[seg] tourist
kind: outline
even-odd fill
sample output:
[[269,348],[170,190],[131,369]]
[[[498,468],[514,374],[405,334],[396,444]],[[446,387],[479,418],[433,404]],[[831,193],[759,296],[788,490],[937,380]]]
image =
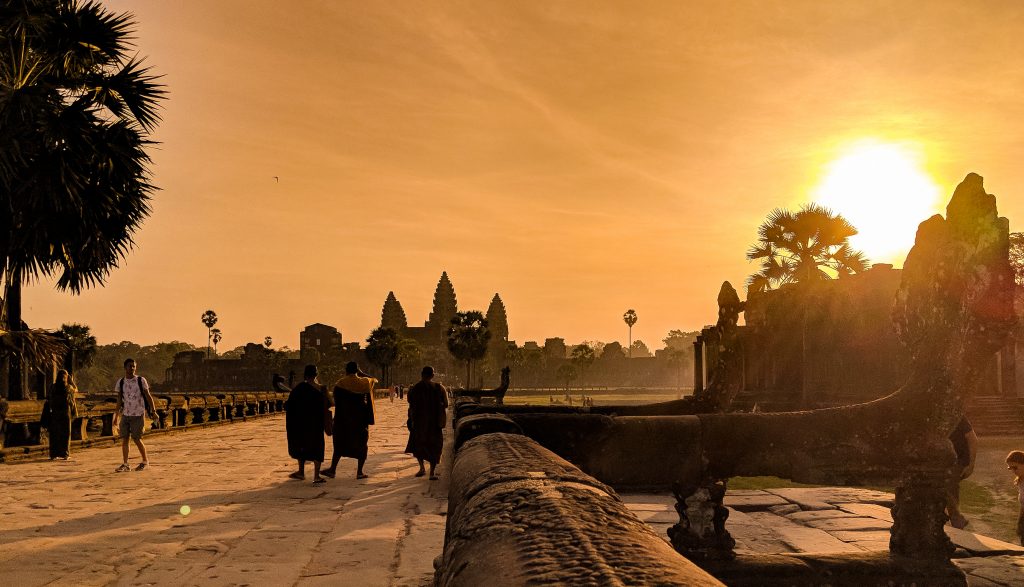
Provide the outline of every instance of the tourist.
[[404,399],[405,388],[403,385],[399,385],[398,389],[399,399],[400,400]]
[[389,399],[391,403],[393,403],[398,393],[398,386],[397,384],[389,388]]
[[151,420],[156,420],[155,403],[150,392],[150,387],[145,377],[136,374],[137,365],[134,359],[128,357],[124,362],[124,377],[116,382],[114,390],[117,394],[117,403],[113,419],[113,426],[118,430],[122,440],[123,463],[117,468],[115,472],[127,472],[132,470],[129,464],[129,437],[136,443],[142,461],[134,470],[139,471],[145,470],[149,463],[145,445],[142,440],[145,424],[144,418],[148,414]]
[[1016,532],[1020,543],[1024,546],[1024,483],[1022,483],[1022,475],[1024,475],[1024,451],[1018,450],[1014,450],[1009,453],[1006,458],[1007,469],[1011,471],[1015,474],[1014,482],[1018,492],[1019,512],[1016,527]]
[[346,374],[337,381],[334,388],[335,409],[333,435],[333,450],[331,466],[323,471],[324,475],[333,478],[336,474],[336,467],[342,457],[357,458],[356,479],[364,479],[368,477],[363,470],[368,451],[368,427],[375,423],[374,417],[373,390],[377,380],[361,372],[356,362],[348,362],[345,368]]
[[58,371],[55,383],[51,391],[48,405],[50,409],[49,428],[49,454],[51,459],[64,460],[70,460],[70,453],[71,427],[73,419],[77,417],[77,407],[74,396],[77,390],[73,380],[67,370],[62,369]]
[[407,425],[409,429],[409,438],[405,452],[410,453],[418,460],[419,468],[416,477],[425,476],[424,461],[430,462],[429,480],[438,480],[435,470],[441,456],[443,445],[443,429],[446,424],[447,391],[442,384],[433,382],[434,372],[432,366],[425,366],[421,373],[421,381],[409,388],[408,399],[409,406]]
[[960,481],[969,477],[973,472],[977,451],[977,435],[965,415],[957,425],[949,437],[956,454],[958,474],[951,482],[947,492],[947,501],[946,512],[950,521],[950,525],[961,530],[968,525],[968,521],[959,510],[959,489]]
[[321,476],[321,465],[324,459],[325,447],[324,435],[326,428],[326,421],[329,414],[328,399],[317,381],[318,371],[315,365],[310,364],[304,367],[304,381],[295,386],[290,392],[286,407],[286,430],[289,455],[298,461],[298,470],[290,474],[289,478],[305,480],[305,461],[312,461],[314,468],[313,485],[325,484],[326,479]]

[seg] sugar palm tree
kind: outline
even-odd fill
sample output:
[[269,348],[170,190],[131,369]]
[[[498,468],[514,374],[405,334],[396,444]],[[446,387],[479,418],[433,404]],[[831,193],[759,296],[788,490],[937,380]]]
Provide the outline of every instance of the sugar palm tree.
[[628,353],[628,357],[631,358],[632,352],[632,345],[631,330],[633,326],[637,323],[638,317],[634,309],[629,309],[624,313],[623,318],[629,329],[629,340]]
[[73,364],[69,368],[73,372],[77,371],[80,367],[86,367],[90,365],[97,350],[97,340],[92,334],[89,326],[81,324],[63,324],[59,330],[59,334],[63,335],[68,341],[69,350],[74,351]]
[[211,330],[212,336],[213,350],[215,355],[217,352],[217,347],[218,343],[222,340],[222,331],[218,328],[214,328]]
[[784,209],[774,209],[758,230],[758,240],[746,254],[749,261],[761,260],[761,270],[749,277],[747,283],[749,291],[762,292],[785,283],[831,279],[830,271],[836,274],[850,274],[864,271],[870,264],[861,252],[851,249],[848,239],[857,234],[856,228],[840,215],[816,204],[808,204],[794,214]]
[[[132,248],[134,233],[150,210],[148,201],[154,189],[148,180],[150,134],[159,120],[157,109],[165,91],[136,56],[130,55],[133,24],[130,14],[113,14],[97,3],[72,0],[10,0],[0,4],[0,211],[0,284],[3,288],[2,323],[13,336],[22,330],[21,287],[26,281],[56,275],[56,287],[77,294],[84,288],[101,284]],[[22,360],[10,362],[11,397],[22,394]]]
[[594,362],[596,357],[593,347],[586,343],[582,343],[574,347],[571,356],[571,361],[577,368],[578,373],[581,380],[581,387],[584,387],[584,377]]
[[451,354],[458,360],[466,361],[466,380],[465,387],[470,389],[470,377],[472,364],[485,356],[491,335],[487,321],[482,313],[478,311],[470,311],[468,312],[458,312],[451,320],[450,326],[447,332],[447,346]]
[[212,337],[212,332],[213,326],[217,323],[218,319],[216,313],[212,310],[206,310],[201,317],[201,321],[208,329],[208,341],[207,358],[210,358],[210,345]]

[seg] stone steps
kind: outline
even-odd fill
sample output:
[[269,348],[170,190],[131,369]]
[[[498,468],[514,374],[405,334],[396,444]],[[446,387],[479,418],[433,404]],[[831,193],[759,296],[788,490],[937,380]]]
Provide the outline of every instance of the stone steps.
[[986,396],[978,396],[971,399],[967,408],[967,414],[977,434],[986,436],[1003,435],[1024,435],[1024,401],[1018,398],[1010,398]]

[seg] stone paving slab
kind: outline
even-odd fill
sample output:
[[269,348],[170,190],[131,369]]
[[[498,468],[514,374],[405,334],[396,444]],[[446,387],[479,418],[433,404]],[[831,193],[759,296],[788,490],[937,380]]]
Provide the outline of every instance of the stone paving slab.
[[945,529],[947,535],[956,546],[972,553],[989,556],[999,554],[1024,555],[1024,546],[1017,545],[963,530],[953,528],[947,525]]
[[892,519],[891,508],[883,505],[864,503],[838,503],[837,506],[842,510],[858,516],[872,517],[880,520],[884,520],[892,524]]
[[731,492],[727,492],[722,504],[731,508],[742,511],[748,511],[761,510],[774,505],[787,505],[791,503],[783,497],[763,491],[749,492],[735,495]]

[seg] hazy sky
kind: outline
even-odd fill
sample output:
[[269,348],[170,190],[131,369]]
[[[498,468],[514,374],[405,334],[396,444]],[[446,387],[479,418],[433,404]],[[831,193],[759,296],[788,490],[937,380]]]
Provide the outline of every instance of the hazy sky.
[[132,253],[103,288],[72,297],[42,283],[25,291],[25,315],[31,326],[55,328],[70,320],[89,324],[101,342],[178,340],[206,344],[200,316],[208,308],[219,313],[223,350],[271,335],[276,345],[298,346],[298,332],[313,321],[337,326],[346,341],[363,340],[379,322],[383,300],[393,289],[413,325],[426,321],[435,284],[445,269],[456,287],[460,309],[485,309],[495,291],[506,301],[512,340],[626,340],[622,312],[633,307],[640,317],[632,333],[655,349],[669,329],[694,330],[716,319],[715,297],[723,279],[740,287],[754,268],[744,257],[768,211],[809,202],[829,163],[858,140],[892,141],[919,151],[925,169],[946,197],[969,170],[979,172],[1016,231],[1024,214],[1024,168],[1020,164],[1024,134],[1024,2],[983,2],[641,2],[375,2],[232,0],[118,0],[105,5],[137,15],[138,49],[169,86],[152,171],[159,191]]

